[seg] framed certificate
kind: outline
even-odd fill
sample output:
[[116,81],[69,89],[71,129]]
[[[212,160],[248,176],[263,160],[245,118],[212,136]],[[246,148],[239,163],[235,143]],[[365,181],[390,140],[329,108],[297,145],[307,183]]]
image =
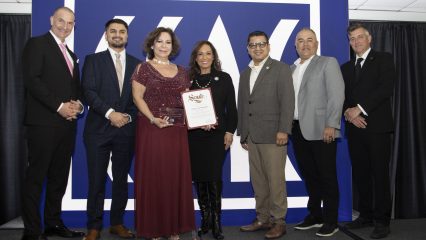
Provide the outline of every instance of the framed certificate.
[[189,129],[199,128],[203,126],[210,125],[217,125],[217,119],[213,102],[210,88],[203,88],[205,89],[189,90],[191,91],[182,92],[182,98],[186,117],[188,128]]

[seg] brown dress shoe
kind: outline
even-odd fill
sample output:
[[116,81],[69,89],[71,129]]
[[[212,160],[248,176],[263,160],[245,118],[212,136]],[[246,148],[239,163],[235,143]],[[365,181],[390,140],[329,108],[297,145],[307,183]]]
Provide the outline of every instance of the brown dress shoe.
[[100,231],[95,229],[90,229],[83,239],[84,240],[95,240],[100,238]]
[[273,239],[278,238],[282,236],[286,233],[286,228],[285,224],[281,223],[275,223],[271,229],[265,234],[265,238],[268,239]]
[[267,222],[265,223],[261,222],[256,219],[251,224],[240,227],[240,231],[245,232],[252,232],[260,230],[264,230],[268,229],[272,227],[271,223]]
[[121,224],[119,225],[115,225],[110,227],[109,231],[110,233],[118,236],[125,239],[135,238],[135,234],[134,234],[128,229],[123,225]]

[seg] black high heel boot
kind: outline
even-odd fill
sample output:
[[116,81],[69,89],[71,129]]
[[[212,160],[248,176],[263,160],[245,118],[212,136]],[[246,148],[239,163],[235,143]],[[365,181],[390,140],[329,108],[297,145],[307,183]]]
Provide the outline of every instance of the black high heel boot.
[[195,187],[197,192],[198,202],[200,208],[201,220],[201,225],[198,231],[198,235],[201,237],[202,234],[204,234],[208,233],[209,229],[211,229],[211,224],[210,205],[208,187],[208,183],[206,182],[195,182]]
[[214,238],[220,240],[224,239],[224,236],[222,232],[221,219],[221,203],[222,197],[221,199],[222,187],[222,181],[218,181],[216,182],[209,182],[209,192],[211,209],[212,221],[212,233]]

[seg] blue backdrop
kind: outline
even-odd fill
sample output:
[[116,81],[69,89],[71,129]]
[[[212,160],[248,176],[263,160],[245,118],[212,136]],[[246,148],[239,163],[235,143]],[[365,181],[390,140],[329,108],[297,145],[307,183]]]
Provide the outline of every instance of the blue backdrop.
[[[32,35],[44,34],[50,27],[49,18],[56,7],[66,6],[74,10],[76,15],[76,25],[73,33],[68,40],[68,45],[78,54],[80,67],[84,64],[84,57],[88,54],[104,50],[106,46],[103,36],[105,22],[112,18],[121,18],[129,23],[129,43],[126,51],[141,59],[145,59],[142,50],[142,44],[146,35],[159,25],[173,28],[181,41],[181,52],[173,61],[186,67],[193,46],[197,41],[205,39],[212,41],[218,50],[224,70],[231,75],[236,88],[238,84],[239,72],[246,68],[250,60],[246,50],[247,34],[255,30],[261,30],[270,35],[271,49],[271,57],[292,64],[297,58],[294,43],[296,33],[303,27],[310,27],[316,31],[320,44],[318,55],[335,56],[341,64],[347,60],[349,56],[346,29],[348,22],[348,2],[340,0],[271,0],[267,1],[239,0],[206,1],[202,0],[145,0],[141,1],[129,0],[92,0],[88,1],[68,0],[63,1],[51,0],[33,0],[32,21]],[[246,224],[255,217],[253,192],[249,179],[247,154],[238,144],[239,140],[234,138],[234,144],[224,164],[223,219],[224,225],[235,225]],[[85,151],[82,139],[85,117],[79,120],[77,140],[67,191],[63,200],[63,217],[66,224],[77,227],[85,227],[86,219],[87,172]],[[286,170],[289,206],[287,222],[298,222],[305,216],[307,199],[304,184],[300,179],[290,142]],[[337,161],[340,195],[339,221],[350,221],[352,212],[350,163],[345,139],[340,139],[338,143]],[[133,167],[129,176],[129,201],[125,221],[127,225],[133,226]],[[111,179],[108,179],[105,209],[109,209],[111,193]],[[105,225],[109,225],[109,212],[105,211]]]

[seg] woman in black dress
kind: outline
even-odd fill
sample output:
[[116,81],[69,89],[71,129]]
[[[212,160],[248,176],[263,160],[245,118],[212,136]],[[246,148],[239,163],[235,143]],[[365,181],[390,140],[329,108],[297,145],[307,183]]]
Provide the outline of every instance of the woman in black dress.
[[237,114],[234,87],[230,75],[221,71],[221,67],[217,52],[213,45],[208,41],[201,41],[196,44],[191,54],[190,65],[190,78],[192,82],[190,89],[195,89],[210,88],[218,121],[218,125],[205,126],[200,129],[189,130],[189,145],[193,180],[197,193],[201,216],[201,226],[199,230],[199,234],[205,234],[211,229],[215,239],[224,239],[221,226],[221,204],[222,182],[222,168],[226,153],[232,143],[233,135],[237,125]]

